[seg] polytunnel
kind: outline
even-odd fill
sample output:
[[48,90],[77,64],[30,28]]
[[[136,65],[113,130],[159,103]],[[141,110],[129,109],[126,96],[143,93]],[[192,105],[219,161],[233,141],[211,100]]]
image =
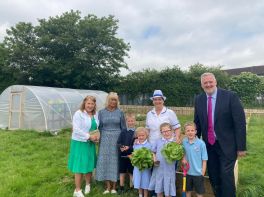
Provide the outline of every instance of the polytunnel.
[[39,131],[56,131],[65,128],[71,127],[73,114],[78,110],[83,100],[88,94],[96,97],[97,111],[103,108],[106,100],[107,94],[106,92],[95,90],[85,90],[62,88],[19,85],[12,85],[5,89],[0,96],[0,128],[5,129],[33,129]]

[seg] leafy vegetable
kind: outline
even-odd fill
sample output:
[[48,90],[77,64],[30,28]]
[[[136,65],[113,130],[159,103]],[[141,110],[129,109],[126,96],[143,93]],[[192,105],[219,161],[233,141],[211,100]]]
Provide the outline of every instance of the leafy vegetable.
[[171,142],[167,144],[166,144],[162,150],[161,151],[162,154],[168,163],[172,163],[173,161],[180,160],[183,158],[184,154],[184,150],[182,145],[178,144],[175,142]]
[[133,151],[132,155],[131,160],[132,165],[136,167],[141,171],[145,169],[151,168],[153,164],[152,153],[150,150],[144,147]]

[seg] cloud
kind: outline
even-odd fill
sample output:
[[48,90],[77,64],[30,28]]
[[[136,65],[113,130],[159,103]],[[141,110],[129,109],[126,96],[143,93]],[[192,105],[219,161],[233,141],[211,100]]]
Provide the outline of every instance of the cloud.
[[62,1],[58,0],[41,0],[37,1],[33,0],[9,0],[0,2],[0,40],[2,40],[5,34],[5,29],[16,24],[20,21],[36,23],[38,18],[47,18],[51,16],[59,15],[64,12],[72,9],[81,11],[83,16],[89,14],[94,14],[100,17],[104,16],[113,15],[119,20],[118,36],[131,44],[130,58],[126,60],[129,66],[132,71],[138,71],[147,68],[163,69],[167,66],[178,65],[184,69],[193,64],[198,62],[208,65],[222,65],[226,68],[240,67],[258,65],[263,65],[264,41],[264,25],[263,21],[264,15],[264,2],[260,0],[252,2],[245,0],[228,0],[218,1],[204,0],[200,1],[192,0],[188,1],[176,0],[143,0],[126,1],[118,0],[91,0],[87,1],[79,0],[66,0]]
[[3,40],[5,35],[6,35],[6,29],[10,26],[9,23],[5,22],[7,23],[4,23],[0,24],[0,40]]

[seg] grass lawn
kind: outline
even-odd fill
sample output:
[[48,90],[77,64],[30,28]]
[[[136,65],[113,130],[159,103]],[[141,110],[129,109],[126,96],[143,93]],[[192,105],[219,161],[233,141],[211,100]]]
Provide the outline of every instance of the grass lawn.
[[[62,131],[58,136],[53,136],[48,133],[38,133],[34,131],[6,131],[2,130],[0,133],[1,144],[0,142],[0,196],[10,197],[25,196],[41,196],[45,197],[60,196],[72,196],[74,185],[74,176],[67,169],[67,158],[69,149],[70,131]],[[261,196],[260,192],[263,188],[264,182],[263,168],[264,160],[261,154],[264,149],[264,135],[263,117],[252,117],[249,124],[248,135],[248,156],[239,161],[239,182],[240,184],[238,189],[240,196]],[[97,183],[93,182],[90,196],[98,197],[102,195],[104,188],[102,183]],[[192,120],[191,116],[178,117],[183,125],[188,120]],[[137,192],[133,192],[125,196],[137,196]],[[255,192],[259,192],[259,195],[249,195]],[[106,197],[114,195],[103,195]]]
[[250,120],[248,127],[247,138],[247,156],[239,160],[239,182],[238,195],[242,197],[252,196],[253,197],[264,197],[264,159],[263,155],[264,149],[264,123],[263,125],[264,116],[256,117],[252,116]]

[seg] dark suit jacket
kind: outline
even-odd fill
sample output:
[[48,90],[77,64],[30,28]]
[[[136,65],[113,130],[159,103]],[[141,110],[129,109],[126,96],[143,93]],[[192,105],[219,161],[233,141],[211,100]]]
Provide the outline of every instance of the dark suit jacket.
[[[237,155],[237,151],[246,151],[246,127],[245,114],[242,106],[237,96],[233,92],[229,91],[219,88],[217,88],[217,95],[215,108],[214,119],[214,129],[220,146],[227,158],[232,159],[236,159]],[[207,137],[207,130],[208,125],[207,116],[207,97],[205,93],[202,93],[195,98],[195,104],[194,121],[197,126],[197,134],[199,138],[202,135],[203,140],[208,144]]]

